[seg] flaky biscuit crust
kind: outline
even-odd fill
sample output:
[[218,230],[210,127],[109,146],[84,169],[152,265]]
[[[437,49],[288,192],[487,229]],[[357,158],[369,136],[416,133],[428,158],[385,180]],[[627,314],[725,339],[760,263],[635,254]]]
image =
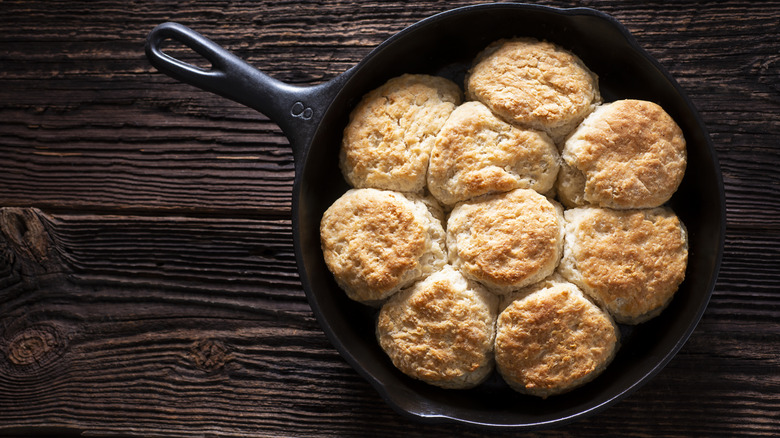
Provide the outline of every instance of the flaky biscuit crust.
[[430,152],[436,135],[450,114],[462,100],[460,88],[454,83],[444,78],[425,75],[406,74],[392,79],[380,87],[366,94],[351,113],[349,122],[344,132],[340,155],[340,167],[347,182],[353,187],[362,188],[368,187],[406,192],[421,192],[425,185]]
[[645,210],[613,210],[598,208],[576,208],[565,211],[566,231],[564,251],[559,270],[564,277],[581,287],[583,291],[608,310],[619,323],[636,324],[657,316],[668,304],[684,279],[688,256],[687,232],[679,219],[668,207]]
[[561,279],[544,281],[512,295],[498,317],[495,351],[497,368],[506,382],[518,392],[544,397],[567,392],[595,378],[612,360],[618,348],[619,331],[609,315],[586,298],[576,286]]
[[558,183],[558,192],[566,206],[589,205],[621,209],[658,207],[670,199],[681,183],[687,164],[686,142],[679,126],[659,105],[647,101],[628,99],[602,105],[582,122],[566,141],[561,155],[569,169],[562,171]]
[[382,348],[401,371],[410,376],[440,387],[460,389],[474,387],[486,379],[494,368],[493,350],[498,298],[474,282],[469,282],[459,273],[447,265],[445,268],[395,295],[382,308],[377,319],[377,337]]
[[322,249],[326,263],[338,283],[351,299],[371,305],[378,305],[386,298],[414,281],[439,269],[446,263],[445,236],[442,224],[430,210],[432,203],[425,202],[418,196],[373,189],[352,189],[339,198],[322,216],[320,231]]
[[556,202],[530,189],[517,189],[506,193],[485,196],[457,204],[450,214],[447,224],[447,245],[450,263],[463,272],[465,276],[481,283],[495,293],[504,294],[514,289],[539,281],[553,272],[560,258],[563,240],[563,222],[562,207]]
[[414,74],[400,75],[365,95],[352,112],[343,136],[338,163],[348,184],[353,187],[324,213],[320,229],[325,262],[339,285],[351,299],[380,308],[376,316],[376,339],[395,367],[410,377],[444,388],[463,389],[480,385],[496,369],[513,390],[544,398],[572,390],[598,376],[613,359],[620,344],[617,323],[638,324],[657,316],[669,303],[686,274],[687,231],[670,209],[661,207],[679,187],[686,165],[685,140],[679,127],[657,104],[635,100],[624,100],[602,105],[597,76],[575,55],[554,44],[530,38],[498,40],[479,53],[465,79],[466,104],[457,85],[445,78]]
[[518,188],[531,188],[543,194],[553,188],[559,166],[559,156],[556,146],[546,133],[538,131],[520,129],[499,119],[484,105],[474,100],[463,104],[454,110],[438,134],[431,153],[428,175],[428,189],[435,198],[445,205],[451,205],[481,195],[508,191]]
[[529,38],[517,38],[494,42],[481,53],[466,78],[466,93],[468,100],[480,100],[504,119],[520,126],[546,131],[556,142],[560,141],[601,102],[597,76],[575,55],[552,43]]

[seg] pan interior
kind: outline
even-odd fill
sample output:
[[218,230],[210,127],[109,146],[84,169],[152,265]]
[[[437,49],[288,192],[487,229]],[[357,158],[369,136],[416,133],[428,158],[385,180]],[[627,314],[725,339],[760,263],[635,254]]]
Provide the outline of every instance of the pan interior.
[[[710,141],[690,101],[663,69],[644,52],[618,23],[609,17],[586,8],[563,10],[537,6],[499,4],[461,8],[423,20],[389,39],[349,72],[343,87],[332,102],[311,141],[305,162],[300,165],[294,195],[294,226],[301,279],[314,312],[331,341],[351,365],[399,412],[429,419],[448,419],[482,425],[534,428],[564,423],[604,408],[648,380],[664,366],[682,346],[700,318],[712,292],[722,250],[724,205],[722,181]],[[623,327],[622,347],[612,364],[598,378],[575,391],[543,400],[513,392],[498,376],[473,390],[444,390],[412,380],[395,369],[374,338],[374,310],[350,301],[334,282],[323,261],[319,240],[319,222],[323,212],[348,188],[338,168],[339,144],[351,110],[364,93],[403,73],[422,73],[446,76],[462,86],[464,75],[478,52],[496,39],[527,35],[554,42],[577,54],[598,76],[604,101],[628,98],[651,100],[665,108],[683,129],[688,145],[688,167],[682,185],[670,203],[688,229],[690,250],[686,278],[671,304],[659,317],[635,327]]]

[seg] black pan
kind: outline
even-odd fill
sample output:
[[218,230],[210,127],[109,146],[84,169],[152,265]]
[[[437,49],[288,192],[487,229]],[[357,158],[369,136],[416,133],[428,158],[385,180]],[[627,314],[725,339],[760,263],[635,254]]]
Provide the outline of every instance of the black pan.
[[[192,30],[174,23],[161,24],[149,34],[146,50],[152,65],[167,75],[257,109],[279,124],[290,141],[296,165],[292,204],[294,243],[301,282],[316,318],[337,350],[398,412],[425,421],[454,421],[478,425],[530,429],[559,425],[598,412],[635,390],[659,372],[681,348],[702,316],[714,288],[723,248],[725,216],[723,182],[712,144],[696,110],[674,79],[636,43],[627,30],[612,17],[588,8],[562,9],[522,4],[491,4],[465,7],[438,14],[410,26],[382,43],[357,65],[327,83],[304,87],[293,86],[271,79]],[[596,380],[572,392],[543,400],[511,391],[498,376],[472,390],[443,390],[411,379],[396,370],[375,341],[373,328],[375,311],[346,299],[324,264],[319,239],[319,221],[324,210],[348,188],[339,171],[337,159],[341,136],[351,110],[364,93],[403,73],[424,73],[445,76],[462,84],[464,73],[477,52],[496,39],[517,36],[529,36],[552,41],[576,53],[600,78],[600,86],[606,102],[624,97],[651,100],[663,106],[681,126],[688,143],[689,164],[682,185],[670,203],[689,229],[690,251],[686,278],[670,306],[659,317],[635,327],[622,327],[623,344],[613,363]],[[166,39],[181,42],[213,64],[207,71],[166,55],[160,47]]]

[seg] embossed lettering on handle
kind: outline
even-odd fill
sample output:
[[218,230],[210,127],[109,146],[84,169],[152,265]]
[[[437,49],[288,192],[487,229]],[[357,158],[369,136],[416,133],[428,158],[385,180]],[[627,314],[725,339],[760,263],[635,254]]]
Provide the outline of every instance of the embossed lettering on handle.
[[294,117],[299,118],[305,120],[310,120],[313,115],[313,111],[311,107],[307,107],[302,101],[298,101],[293,104],[290,114]]

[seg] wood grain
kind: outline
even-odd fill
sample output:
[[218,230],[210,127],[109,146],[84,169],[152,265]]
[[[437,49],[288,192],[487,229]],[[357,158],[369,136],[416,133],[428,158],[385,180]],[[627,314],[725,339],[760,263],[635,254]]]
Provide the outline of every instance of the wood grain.
[[[169,19],[189,25],[277,79],[296,84],[316,84],[332,79],[352,66],[393,33],[432,14],[472,2],[288,1],[136,1],[56,2],[4,0],[0,5],[0,435],[103,436],[299,436],[485,436],[484,430],[451,424],[421,424],[396,414],[331,346],[311,312],[298,278],[292,244],[291,201],[294,165],[288,142],[276,125],[262,114],[165,77],[150,67],[142,51],[147,32]],[[721,274],[705,316],[677,357],[649,383],[605,412],[570,425],[528,436],[775,436],[780,426],[780,292],[780,146],[780,2],[717,1],[578,2],[614,15],[677,80],[700,111],[718,153],[726,187],[727,239]],[[570,2],[546,1],[541,4],[572,6]],[[499,429],[490,435],[516,436]],[[171,48],[185,58],[187,51]]]
[[[378,423],[389,428],[384,436],[446,432],[452,427],[418,425],[400,420],[338,356],[314,321],[296,278],[288,225],[280,221],[77,215],[47,215],[35,209],[3,209],[3,230],[26,229],[22,239],[7,243],[14,255],[3,263],[4,299],[0,311],[2,329],[0,371],[0,424],[82,426],[100,434],[150,433],[174,436],[196,431],[222,435],[294,431],[294,436],[363,435]],[[716,435],[730,429],[771,436],[779,407],[776,344],[777,296],[755,288],[730,290],[719,287],[700,327],[677,358],[650,384],[603,415],[577,423],[577,433],[612,428],[628,435],[641,432],[653,415],[663,414],[666,421],[654,430],[672,433]],[[775,271],[778,253],[771,256],[757,255],[748,260],[757,273]],[[725,263],[721,284],[743,283],[742,268]],[[740,250],[760,255],[748,243],[731,243],[727,257]],[[693,425],[691,419],[726,415],[719,422]],[[21,393],[29,403],[17,403]]]
[[[202,13],[198,29],[273,77],[292,83],[315,84],[333,78],[359,61],[371,48],[400,29],[439,10],[441,6],[419,2],[415,8],[400,8],[390,3],[338,4],[318,10],[313,4],[220,3],[174,7],[159,1],[140,9],[128,4],[113,12],[124,20],[94,22],[78,33],[87,18],[78,2],[62,4],[52,10],[34,2],[5,3],[0,33],[5,43],[2,77],[5,98],[0,119],[4,138],[0,170],[6,175],[0,182],[4,205],[37,206],[52,209],[75,207],[89,210],[157,208],[168,211],[233,211],[241,215],[254,210],[289,212],[293,170],[292,156],[278,127],[258,113],[156,73],[143,57],[143,39],[152,26],[169,19],[183,22]],[[777,113],[778,62],[776,33],[777,9],[770,2],[759,8],[732,1],[701,11],[694,3],[632,6],[599,5],[624,23],[650,53],[669,69],[698,106],[720,154],[746,154],[739,160],[724,160],[724,173],[729,182],[729,207],[738,220],[745,209],[743,198],[776,196],[777,185],[765,180],[755,181],[756,167],[771,163],[778,153],[770,142],[780,123]],[[750,40],[749,50],[738,53],[722,41],[730,37]],[[297,15],[317,17],[317,21],[293,19],[277,10],[288,7]],[[38,30],[23,26],[34,11]],[[760,221],[773,220],[776,210],[756,218]]]

